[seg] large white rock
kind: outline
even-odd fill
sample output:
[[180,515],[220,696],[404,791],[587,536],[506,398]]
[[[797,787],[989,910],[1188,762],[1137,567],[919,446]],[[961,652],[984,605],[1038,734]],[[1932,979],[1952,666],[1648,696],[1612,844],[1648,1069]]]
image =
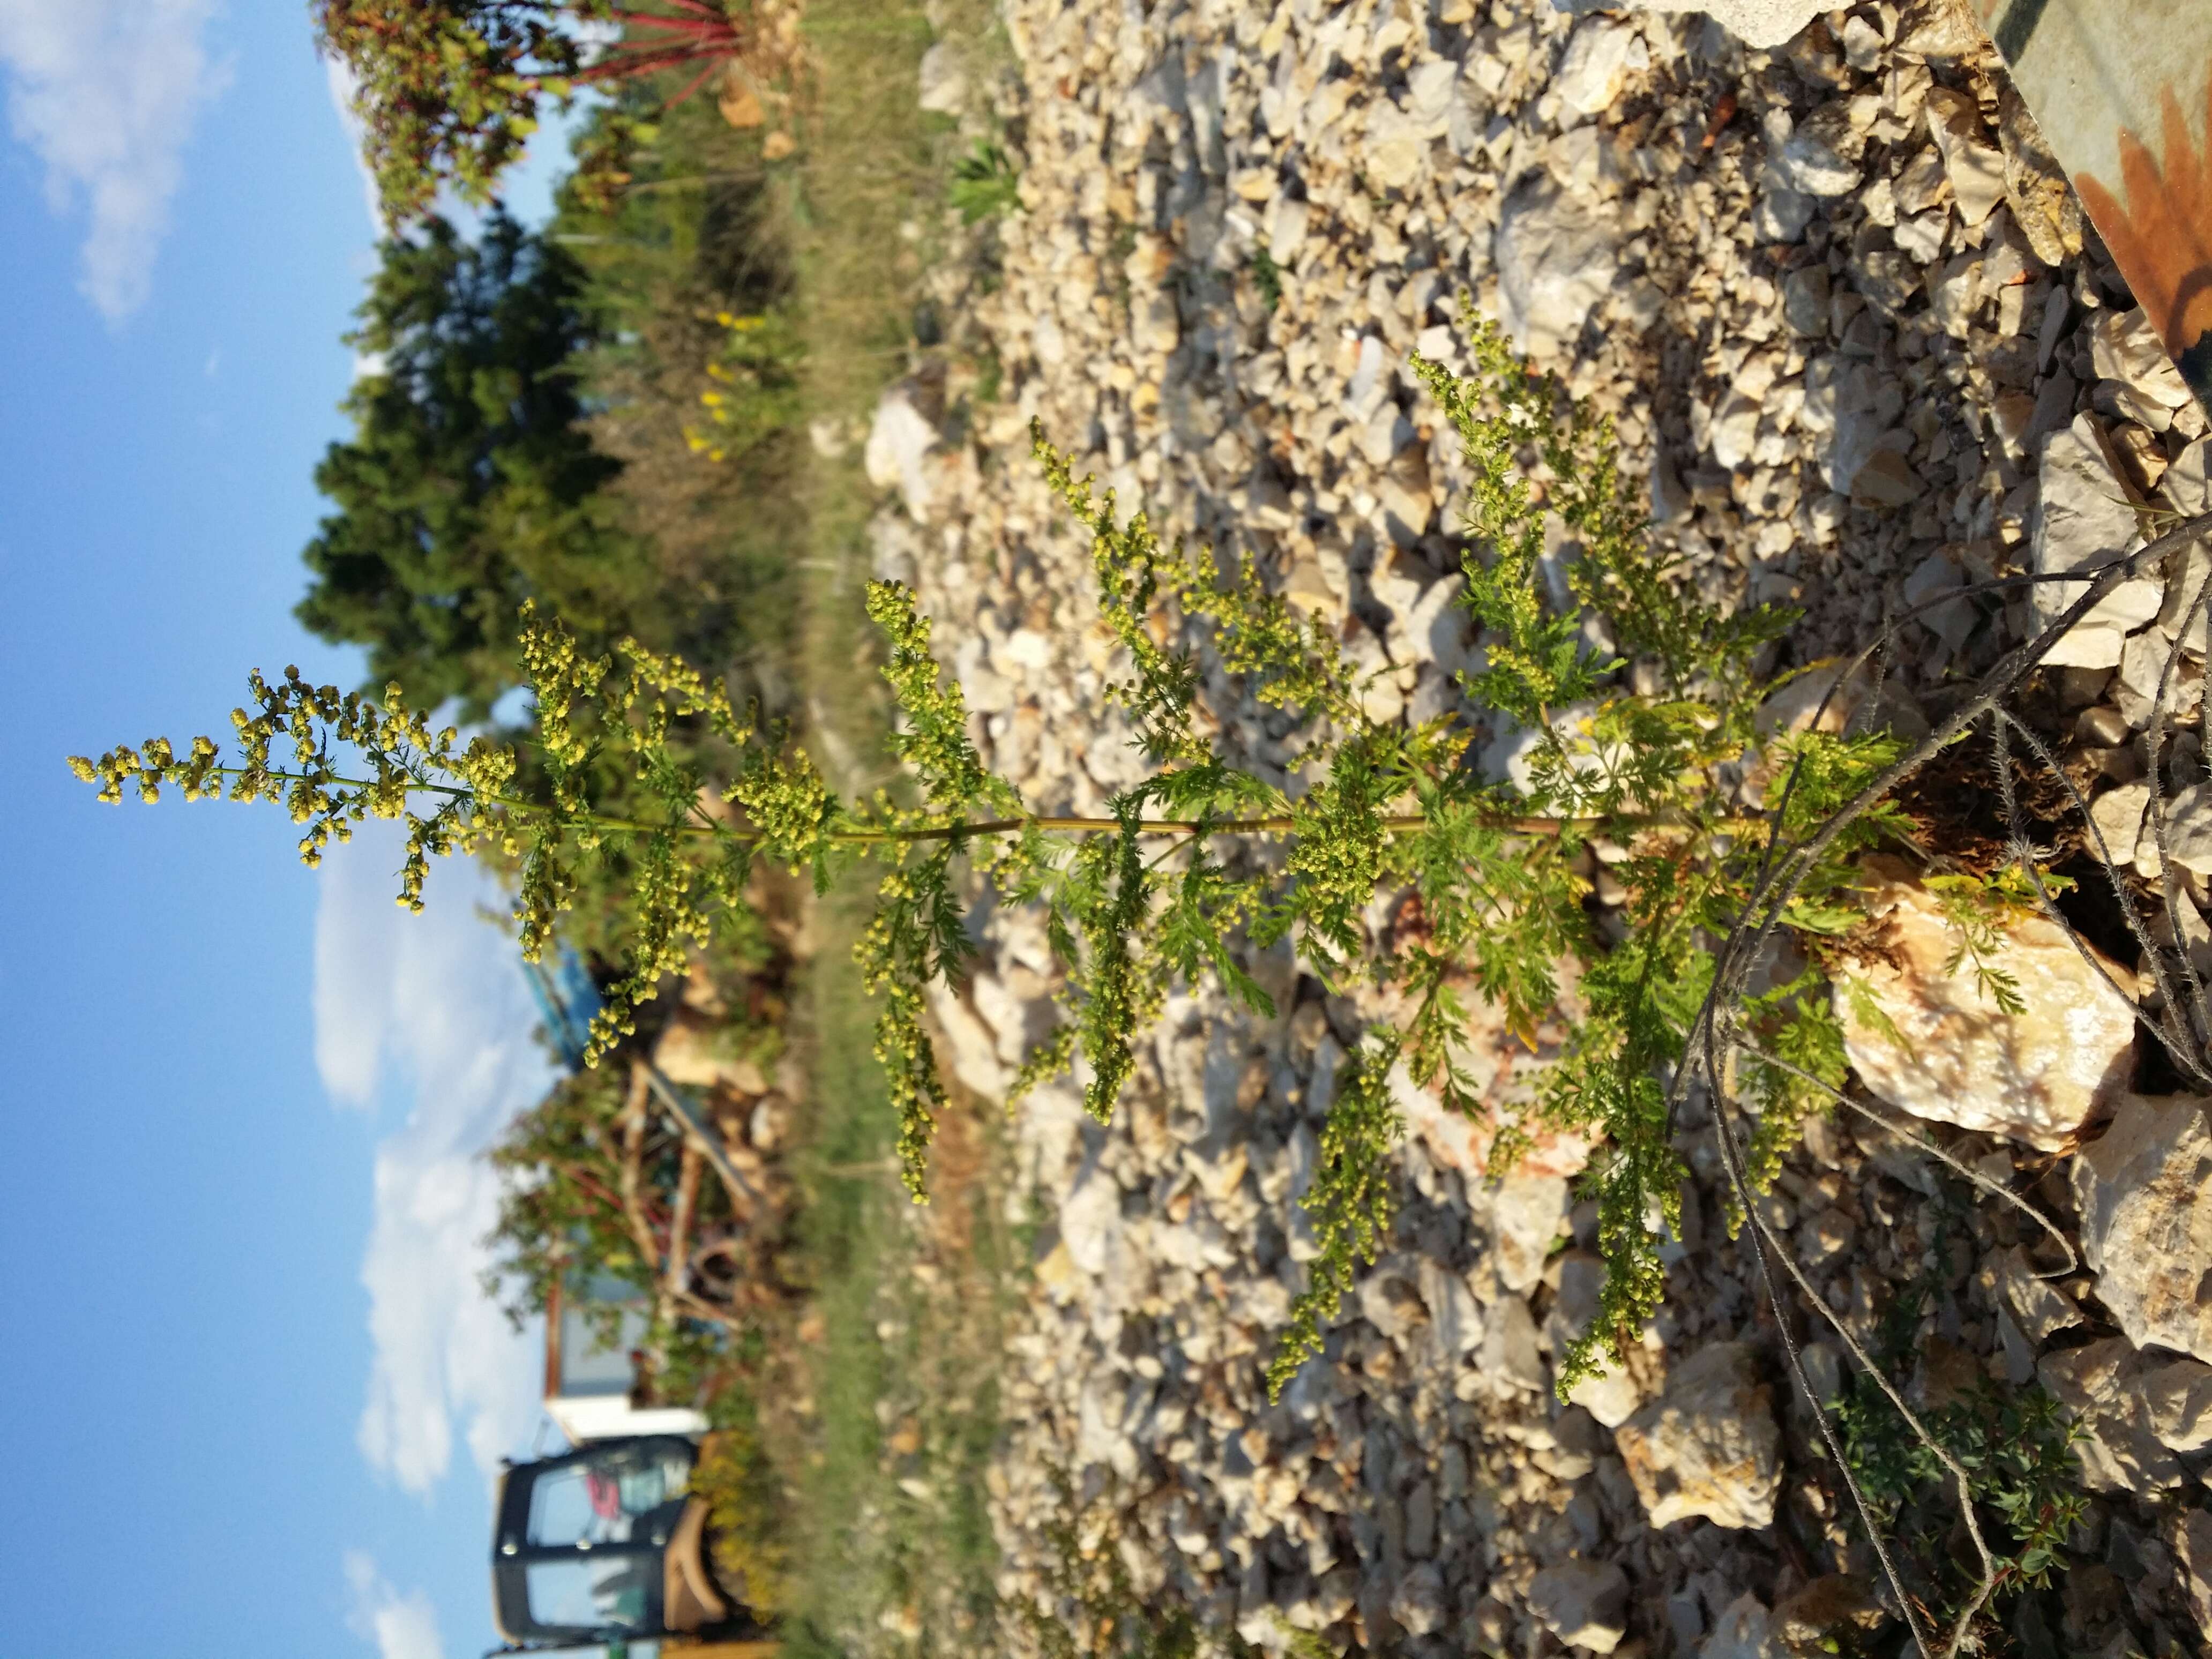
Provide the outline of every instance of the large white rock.
[[[2212,872],[2212,786],[2199,784],[2166,796],[2160,805],[2168,848],[2176,864],[2202,875]],[[2161,865],[2155,831],[2147,811],[2137,847],[2137,866],[2147,874],[2155,874]],[[2148,808],[2148,786],[2142,786]]]
[[[2135,730],[2148,729],[2159,698],[2163,696],[2168,731],[2190,720],[2203,699],[2203,682],[2201,665],[2185,655],[2176,659],[2170,638],[2154,628],[2129,636],[2124,644],[2118,675],[2107,690],[2110,700]],[[2173,605],[2172,592],[2177,584],[2170,576],[2166,583],[2167,605]]]
[[1476,1357],[1476,1374],[1495,1385],[1500,1384],[1532,1394],[1544,1388],[1547,1372],[1537,1343],[1537,1328],[1526,1303],[1517,1296],[1504,1296],[1494,1302],[1489,1310],[1484,1340]]
[[927,461],[939,441],[936,427],[917,405],[915,393],[902,384],[887,390],[880,398],[864,453],[864,465],[870,482],[879,488],[897,488],[910,514],[918,520],[927,518],[933,495]]
[[1570,194],[1547,174],[1539,173],[1516,188],[1503,205],[1493,246],[1500,287],[1500,322],[1519,351],[1546,355],[1572,341],[1613,287],[1620,267],[1617,234],[1608,218]]
[[[2101,566],[2133,548],[2138,541],[2136,517],[2123,485],[2106,458],[2093,418],[2086,412],[2047,438],[2040,460],[2039,502],[2033,534],[2033,569],[2040,575]],[[2165,598],[2162,586],[2154,575],[2125,580],[2083,617],[2044,660],[2050,665],[2118,666],[2127,635],[2155,617]],[[2032,591],[2038,628],[2047,625],[2081,597],[2084,585],[2061,581],[2038,583]]]
[[1626,1634],[1627,1579],[1617,1564],[1574,1558],[1537,1572],[1528,1590],[1528,1607],[1563,1644],[1599,1654],[1611,1654]]
[[1924,106],[1930,131],[1941,153],[1960,216],[1969,227],[1980,224],[2005,197],[2003,155],[1990,141],[1976,101],[1969,94],[1938,86],[1928,93]]
[[1868,909],[1885,924],[1883,960],[1866,960],[1838,978],[1833,999],[1850,1061],[1870,1091],[1913,1115],[2003,1136],[2045,1150],[2057,1149],[2126,1090],[2133,1070],[2134,1018],[2131,1005],[2094,973],[2063,929],[2038,916],[2018,919],[2007,928],[1994,965],[2014,975],[2027,1011],[2015,1016],[2003,1012],[1966,967],[1946,971],[1960,938],[1931,895],[1899,860],[1869,858]]
[[1356,1294],[1360,1313],[1389,1340],[1401,1343],[1430,1322],[1430,1314],[1419,1291],[1419,1262],[1407,1255],[1395,1255],[1383,1261],[1358,1285]]
[[1273,203],[1267,222],[1268,252],[1275,264],[1287,270],[1293,265],[1306,239],[1310,209],[1306,200],[1279,196]]
[[1832,198],[1850,194],[1859,185],[1862,174],[1857,160],[1864,143],[1850,122],[1847,105],[1838,100],[1819,108],[1796,125],[1773,157],[1790,188],[1811,198]]
[[1093,1276],[1103,1273],[1121,1228],[1121,1191],[1111,1176],[1095,1162],[1087,1162],[1079,1172],[1069,1195],[1060,1203],[1058,1218],[1062,1240],[1076,1266]]
[[1541,1279],[1550,1251],[1559,1237],[1568,1212],[1568,1182],[1562,1176],[1517,1169],[1500,1183],[1491,1206],[1494,1262],[1501,1286],[1517,1296],[1530,1290]]
[[1596,18],[1578,24],[1551,85],[1564,104],[1583,115],[1595,115],[1610,107],[1619,96],[1627,77],[1632,48],[1642,52],[1642,38],[1633,27],[1608,19]]
[[1568,1403],[1583,1407],[1596,1421],[1607,1428],[1617,1428],[1641,1407],[1644,1397],[1633,1372],[1623,1366],[1608,1353],[1600,1352],[1600,1370],[1577,1382],[1566,1396]]
[[1780,1476],[1780,1432],[1773,1417],[1771,1389],[1758,1380],[1753,1350],[1745,1343],[1719,1343],[1705,1347],[1673,1371],[1661,1396],[1615,1430],[1616,1445],[1654,1528],[1663,1528],[1679,1520],[1700,1516],[1726,1528],[1758,1528],[1771,1523]]
[[[1620,9],[1632,12],[1667,13],[1701,12],[1710,16],[1745,43],[1760,48],[1784,46],[1814,19],[1830,9],[1825,0],[1628,0]],[[1585,0],[1554,0],[1559,9],[1573,11],[1591,9]]]
[[1993,1256],[1987,1264],[1990,1285],[2002,1295],[2020,1328],[2029,1340],[2041,1346],[2057,1332],[2081,1324],[2083,1316],[2071,1297],[2038,1273],[2021,1247],[2014,1246]]
[[2171,1449],[2191,1453],[2212,1443],[2212,1366],[2193,1358],[2182,1358],[2148,1369],[2138,1384],[2153,1432]]
[[1759,195],[1753,222],[1755,236],[1764,243],[1794,243],[1803,236],[1819,206],[1816,199],[1793,187],[1778,155],[1770,155],[1756,173]]
[[2198,514],[2212,510],[2212,436],[2199,437],[2184,449],[2165,474],[2162,485],[2172,504],[2184,514]]
[[2072,1449],[2085,1485],[2100,1491],[2146,1492],[2178,1485],[2185,1477],[2180,1465],[2156,1431],[2143,1358],[2123,1338],[2110,1338],[2045,1355],[2037,1366],[2038,1382],[2067,1412],[2081,1432]]
[[1942,553],[1930,554],[1906,577],[1899,593],[1907,607],[1933,606],[1919,614],[1917,620],[1940,640],[1947,650],[1956,651],[1970,635],[1978,618],[1971,603],[1962,598],[1938,605],[1934,603],[1945,593],[1965,585],[1965,578],[1957,564]]
[[956,48],[949,42],[940,41],[929,47],[921,58],[918,72],[919,104],[921,110],[956,116],[961,113],[966,100],[968,88],[966,76]]
[[2105,1134],[2083,1148],[2073,1168],[2072,1184],[2081,1216],[2081,1249],[2097,1274],[2097,1294],[2129,1340],[2139,1346],[2154,1344],[2212,1363],[2212,1132],[2206,1124],[2207,1101],[2192,1097],[2149,1097],[2125,1095]]
[[2090,328],[2094,368],[2101,379],[2119,381],[2140,397],[2149,409],[2180,410],[2191,401],[2192,395],[2145,313],[2140,307],[2124,312],[2109,309],[2099,313]]
[[[1655,1382],[1658,1366],[1653,1362],[1656,1334],[1647,1327],[1644,1346],[1632,1348],[1626,1366],[1608,1352],[1601,1352],[1601,1370],[1577,1382],[1566,1397],[1569,1403],[1580,1406],[1606,1428],[1617,1428],[1644,1404],[1646,1384]],[[1558,1264],[1547,1264],[1545,1275],[1557,1283],[1553,1304],[1544,1326],[1553,1352],[1559,1353],[1595,1324],[1605,1270],[1601,1257],[1589,1252],[1571,1249]]]
[[1716,464],[1732,471],[1748,463],[1758,437],[1761,410],[1759,402],[1739,392],[1729,392],[1716,408],[1710,430],[1710,445]]
[[1447,128],[1462,67],[1449,58],[1433,58],[1419,64],[1408,71],[1406,110],[1410,118],[1425,125],[1432,136],[1440,136]]
[[1431,1316],[1426,1329],[1435,1360],[1448,1365],[1480,1348],[1486,1333],[1483,1314],[1463,1276],[1440,1265],[1433,1257],[1422,1256],[1418,1267],[1419,1291]]
[[1370,106],[1364,136],[1364,174],[1372,184],[1384,190],[1405,190],[1425,172],[1433,140],[1427,123],[1387,100],[1378,100]]

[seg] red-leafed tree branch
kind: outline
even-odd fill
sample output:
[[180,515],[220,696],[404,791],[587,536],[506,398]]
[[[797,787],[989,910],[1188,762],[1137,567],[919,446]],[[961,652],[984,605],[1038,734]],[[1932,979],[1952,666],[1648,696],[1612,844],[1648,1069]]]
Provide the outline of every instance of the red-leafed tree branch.
[[[421,217],[444,187],[474,203],[490,200],[502,171],[520,157],[548,99],[563,101],[580,87],[641,80],[673,71],[690,74],[665,101],[672,106],[690,96],[723,64],[747,53],[752,32],[710,0],[310,0],[321,50],[344,66],[354,82],[353,108],[363,125],[365,150],[387,220],[398,226]],[[612,25],[615,40],[593,52],[589,44]]]

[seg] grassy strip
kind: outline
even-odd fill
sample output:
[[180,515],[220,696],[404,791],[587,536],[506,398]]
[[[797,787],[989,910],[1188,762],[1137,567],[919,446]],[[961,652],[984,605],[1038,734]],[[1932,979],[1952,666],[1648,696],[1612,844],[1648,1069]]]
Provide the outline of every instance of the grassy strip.
[[[813,1093],[796,1170],[806,1198],[799,1248],[814,1298],[807,1350],[812,1410],[786,1646],[792,1655],[974,1651],[993,1625],[995,1559],[982,1479],[996,1435],[995,1386],[1006,1240],[989,1200],[996,1146],[987,1120],[953,1112],[945,1140],[965,1153],[940,1162],[932,1207],[917,1214],[897,1184],[892,1153],[899,1128],[872,1054],[874,1008],[861,992],[850,953],[872,905],[863,882],[823,899],[805,1013]],[[912,0],[815,0],[805,19],[818,70],[785,197],[806,356],[806,415],[853,430],[909,362],[912,320],[955,150],[951,123],[918,110],[917,70],[932,32]],[[808,526],[798,673],[818,757],[842,786],[872,786],[892,775],[881,744],[890,713],[859,599],[871,562],[866,526],[875,501],[854,445],[836,459],[808,450],[803,496]]]

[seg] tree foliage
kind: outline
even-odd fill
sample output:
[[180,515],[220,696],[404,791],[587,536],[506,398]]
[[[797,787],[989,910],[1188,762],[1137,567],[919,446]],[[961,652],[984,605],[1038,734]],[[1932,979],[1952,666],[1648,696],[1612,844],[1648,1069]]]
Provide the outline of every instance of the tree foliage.
[[[622,4],[613,0],[313,0],[312,11],[322,50],[345,67],[354,83],[353,109],[362,123],[366,154],[387,221],[401,226],[428,212],[441,186],[449,186],[465,201],[480,204],[492,200],[500,175],[521,155],[547,99],[565,103],[576,87],[690,68],[693,74],[678,98],[744,46],[744,36],[719,3],[686,0]],[[617,31],[613,48],[587,58],[585,40],[592,25]],[[595,158],[611,167],[619,147],[609,146]]]
[[337,507],[304,552],[313,584],[297,614],[321,638],[367,645],[373,683],[398,680],[428,707],[455,696],[473,720],[519,679],[515,619],[524,600],[540,599],[602,638],[629,630],[647,573],[604,491],[621,469],[591,438],[577,362],[600,334],[583,271],[563,250],[496,213],[473,244],[441,218],[428,221],[418,237],[390,239],[350,343],[364,366],[344,404],[355,432],[327,450],[314,479]]
[[[644,1256],[624,1210],[622,1133],[625,1079],[614,1068],[596,1068],[562,1079],[541,1102],[514,1120],[488,1158],[502,1179],[499,1223],[486,1241],[499,1255],[483,1279],[486,1292],[502,1301],[514,1322],[544,1311],[553,1293],[579,1278],[579,1271],[624,1282],[647,1303],[658,1291],[660,1261]],[[658,1167],[652,1171],[658,1188],[673,1188],[672,1172]]]

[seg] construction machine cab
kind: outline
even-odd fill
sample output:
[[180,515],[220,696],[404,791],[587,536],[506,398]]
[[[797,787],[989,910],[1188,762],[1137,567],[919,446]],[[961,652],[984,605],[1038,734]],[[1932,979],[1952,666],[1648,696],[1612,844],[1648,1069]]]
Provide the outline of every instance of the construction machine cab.
[[496,1622],[507,1640],[518,1645],[629,1644],[673,1635],[736,1636],[757,1633],[747,1611],[715,1582],[708,1562],[705,1539],[706,1504],[687,1491],[699,1449],[680,1435],[649,1435],[597,1441],[557,1457],[510,1466],[502,1477],[495,1511],[491,1570]]

